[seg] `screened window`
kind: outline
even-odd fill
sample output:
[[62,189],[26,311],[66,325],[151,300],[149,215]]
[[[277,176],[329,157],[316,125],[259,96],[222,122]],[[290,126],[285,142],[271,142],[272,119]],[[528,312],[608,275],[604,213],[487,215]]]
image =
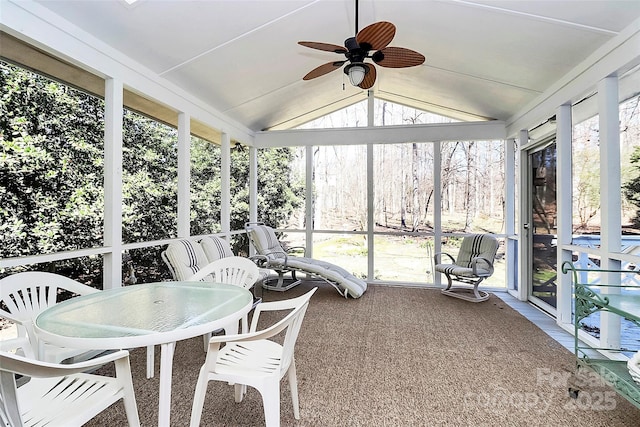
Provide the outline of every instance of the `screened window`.
[[103,246],[104,178],[104,104],[102,100],[27,70],[0,61],[0,143],[2,147],[0,158],[0,258],[52,253]]

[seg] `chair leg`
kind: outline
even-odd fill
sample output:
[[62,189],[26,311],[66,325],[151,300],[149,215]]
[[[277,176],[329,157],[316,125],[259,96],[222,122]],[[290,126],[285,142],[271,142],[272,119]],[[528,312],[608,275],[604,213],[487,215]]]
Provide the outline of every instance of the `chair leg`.
[[203,340],[204,350],[205,354],[208,350],[209,344],[209,342],[212,336],[212,333],[208,333],[204,335],[203,336]]
[[262,385],[259,390],[262,395],[266,427],[280,427],[280,390],[279,381],[276,376],[272,381]]
[[234,386],[234,398],[236,403],[241,403],[246,393],[246,385],[242,384],[235,383]]
[[246,315],[242,317],[241,324],[241,333],[248,333],[249,331],[248,320],[248,316]]
[[116,376],[119,380],[122,386],[124,394],[123,401],[125,409],[125,413],[130,427],[139,427],[140,423],[135,396],[135,392],[133,387],[131,371],[128,356],[127,358],[119,359],[115,361]]
[[287,373],[290,389],[292,400],[294,414],[294,418],[298,420],[300,419],[299,408],[299,403],[297,381],[297,377],[295,365],[295,360],[292,360],[289,368]]
[[155,369],[154,366],[154,346],[147,346],[147,364],[146,375],[147,379],[153,378]]
[[481,299],[482,299],[489,295],[485,292],[482,292],[478,290],[479,284],[485,279],[483,278],[479,278],[474,285],[473,291],[476,298],[480,300]]
[[200,371],[196,386],[192,407],[190,423],[190,427],[199,427],[205,399],[208,383],[208,373],[205,369],[204,365],[200,370]]
[[453,282],[451,277],[450,274],[446,273],[445,274],[445,275],[448,281],[448,284],[445,290],[450,290],[450,289],[452,286],[452,282]]

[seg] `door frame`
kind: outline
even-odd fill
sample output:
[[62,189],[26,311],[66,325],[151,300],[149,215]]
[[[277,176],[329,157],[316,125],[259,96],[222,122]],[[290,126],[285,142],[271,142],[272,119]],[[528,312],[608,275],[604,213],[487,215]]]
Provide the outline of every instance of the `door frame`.
[[[555,131],[554,133],[521,151],[521,175],[523,179],[521,208],[522,216],[521,227],[522,243],[521,247],[522,259],[522,282],[520,297],[555,318],[557,317],[557,308],[537,297],[533,295],[533,268],[534,252],[533,239],[534,235],[533,220],[533,208],[534,204],[533,195],[534,178],[531,157],[534,154],[557,142]],[[556,176],[556,187],[557,189],[557,173]],[[556,159],[557,157],[557,144],[556,146]],[[559,285],[556,278],[556,286]],[[556,290],[556,299],[558,294]]]

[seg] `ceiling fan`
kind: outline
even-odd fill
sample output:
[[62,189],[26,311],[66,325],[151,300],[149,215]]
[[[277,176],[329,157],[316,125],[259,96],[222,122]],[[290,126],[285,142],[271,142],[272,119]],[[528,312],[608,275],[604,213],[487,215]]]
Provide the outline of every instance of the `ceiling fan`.
[[302,80],[310,80],[324,75],[341,67],[348,61],[348,65],[344,68],[344,73],[348,75],[352,85],[365,89],[371,88],[376,81],[376,69],[373,64],[363,62],[368,58],[372,59],[374,63],[380,66],[390,68],[405,68],[419,65],[425,62],[425,57],[421,54],[412,50],[400,47],[387,47],[394,37],[396,29],[394,24],[384,21],[373,23],[358,32],[358,0],[355,0],[355,36],[345,39],[344,47],[328,43],[304,41],[298,41],[300,45],[311,48],[345,55],[345,60],[330,62],[319,66],[304,76]]

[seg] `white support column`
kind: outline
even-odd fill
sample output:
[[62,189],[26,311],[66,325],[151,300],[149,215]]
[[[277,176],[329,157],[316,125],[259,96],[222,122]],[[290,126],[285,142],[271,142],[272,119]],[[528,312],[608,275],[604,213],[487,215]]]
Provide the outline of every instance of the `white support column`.
[[313,157],[313,146],[307,146],[305,149],[305,226],[305,233],[306,239],[305,246],[307,249],[307,256],[311,258],[313,257],[313,243],[314,221],[315,216],[313,198],[313,170],[314,166]]
[[518,278],[517,289],[514,293],[515,297],[522,301],[528,300],[528,284],[530,281],[531,251],[530,244],[530,236],[532,239],[533,228],[531,214],[531,209],[529,205],[531,197],[530,192],[531,185],[530,178],[531,170],[527,151],[521,148],[527,145],[529,137],[527,130],[521,130],[519,136],[520,145],[519,143],[520,192],[519,206],[520,212],[520,223],[518,247],[518,269],[517,276]]
[[[599,126],[600,146],[600,192],[601,214],[601,269],[621,269],[620,261],[611,259],[608,254],[621,251],[621,218],[620,214],[621,198],[619,117],[618,77],[612,75],[602,80],[598,85]],[[607,348],[620,348],[620,317],[609,313],[601,313],[601,346]],[[603,274],[601,279],[603,283],[612,284],[619,284],[621,279],[620,274]],[[602,294],[616,294],[621,292],[619,287],[609,287],[602,290]]]
[[606,263],[602,268],[620,268],[619,261],[612,265],[606,254],[621,251],[621,218],[620,214],[621,198],[620,187],[621,189],[620,166],[621,162],[620,151],[618,80],[616,76],[604,78],[598,86],[599,124],[601,172],[600,176],[601,198],[601,248],[603,252],[602,262]]
[[375,280],[374,260],[375,256],[374,233],[374,181],[373,177],[374,161],[374,144],[367,144],[366,147],[367,195],[367,245],[368,263],[367,276],[368,280]]
[[516,241],[512,238],[516,233],[515,226],[516,220],[515,216],[516,184],[515,175],[516,171],[515,166],[515,139],[508,139],[505,142],[505,204],[504,212],[505,222],[505,233],[507,236],[505,240],[505,251],[506,267],[505,278],[508,289],[515,289],[516,267],[515,262],[516,258]]
[[220,213],[221,231],[227,234],[230,230],[230,220],[231,198],[230,192],[231,180],[230,181],[231,169],[230,136],[227,132],[222,132],[221,137],[221,200]]
[[557,127],[556,132],[556,142],[557,164],[556,168],[557,226],[557,282],[556,320],[558,324],[570,325],[572,321],[572,277],[568,274],[563,274],[561,269],[563,262],[572,260],[572,251],[563,249],[572,243],[572,133],[573,126],[572,119],[572,108],[570,104],[560,105],[556,112]]
[[[368,271],[367,275],[369,280],[375,280],[375,266],[374,260],[375,256],[374,233],[374,200],[375,196],[374,179],[374,146],[371,142],[366,145],[367,155],[367,165],[366,169],[367,179],[367,235]],[[368,97],[367,109],[368,127],[374,127],[374,113],[375,99],[372,90],[368,90]]]
[[122,285],[122,146],[123,110],[123,81],[116,79],[105,79],[105,119],[104,152],[104,246],[112,249],[104,255],[103,289],[111,289]]
[[[440,253],[442,249],[441,241],[442,243],[442,219],[441,215],[442,201],[441,187],[442,189],[441,156],[441,148],[442,142],[434,142],[433,147],[434,165],[433,170],[434,200],[434,246],[433,254]],[[433,284],[437,286],[441,286],[441,274],[435,272],[435,268],[431,268],[431,271],[433,279]],[[435,267],[433,260],[430,260],[431,267]]]
[[190,115],[185,113],[178,113],[178,188],[177,201],[178,205],[177,210],[177,229],[178,237],[183,238],[189,237],[191,233],[190,226],[190,177],[191,173],[190,152],[191,143],[190,130]]

